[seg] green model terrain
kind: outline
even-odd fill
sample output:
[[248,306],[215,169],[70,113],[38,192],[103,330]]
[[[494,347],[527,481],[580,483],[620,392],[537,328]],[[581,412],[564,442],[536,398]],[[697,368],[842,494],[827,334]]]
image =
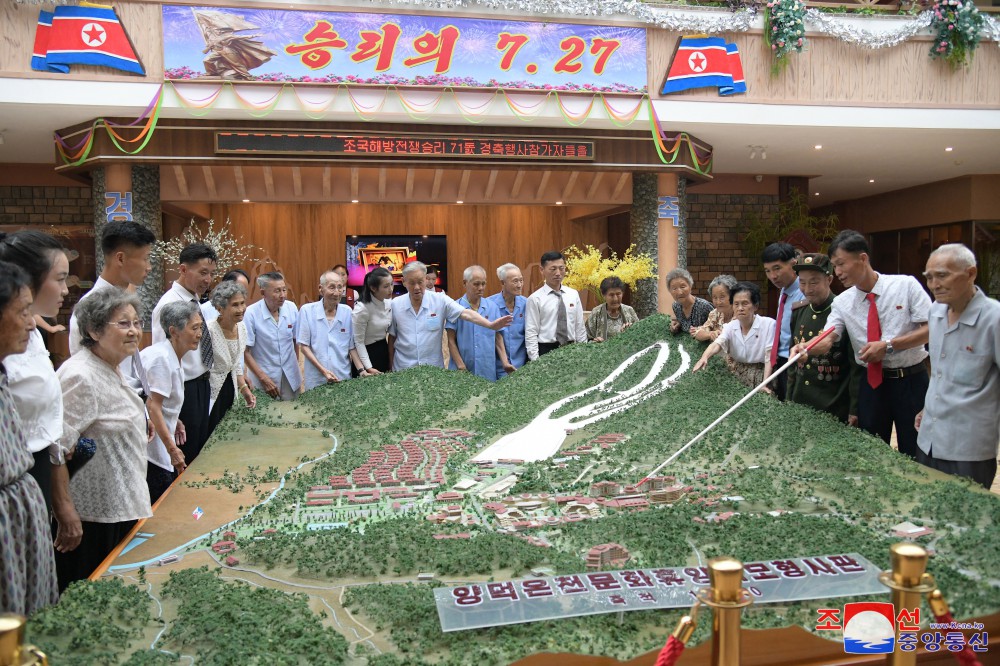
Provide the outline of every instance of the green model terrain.
[[[555,456],[555,460],[491,468],[471,464],[478,450],[526,424],[552,403],[600,382],[626,359],[660,339],[670,344],[670,358],[659,376],[665,378],[681,366],[680,344],[695,362],[705,347],[685,336],[669,337],[667,317],[654,315],[607,343],[575,345],[552,352],[493,385],[472,375],[426,367],[314,389],[291,405],[260,398],[258,410],[233,409],[206,448],[232,447],[231,466],[221,474],[198,476],[197,461],[167,502],[208,486],[235,493],[252,490],[258,506],[241,506],[240,519],[224,528],[235,532],[239,564],[227,568],[209,547],[223,536],[220,528],[176,552],[181,559],[160,571],[155,565],[117,569],[97,583],[75,583],[57,606],[31,617],[27,633],[57,664],[162,663],[251,664],[504,664],[537,652],[569,652],[629,658],[661,646],[682,612],[637,611],[443,634],[440,630],[432,589],[443,584],[527,577],[540,568],[556,574],[583,572],[588,548],[611,541],[629,549],[628,568],[691,566],[716,555],[729,555],[748,561],[856,552],[886,569],[894,525],[906,520],[934,531],[915,540],[935,552],[928,567],[950,601],[956,620],[1000,611],[1000,529],[1000,499],[961,480],[928,471],[868,435],[813,410],[759,394],[661,473],[692,489],[678,501],[639,512],[604,510],[601,518],[534,528],[516,535],[501,529],[480,493],[507,478],[510,485],[500,494],[537,493],[586,495],[595,481],[635,484],[746,393],[715,358],[705,372],[683,374],[673,387],[627,410],[568,435],[562,450],[578,448],[603,434],[622,433],[629,438],[595,455]],[[339,498],[319,507],[307,504],[318,488],[366,463],[371,453],[432,428],[470,432],[443,465],[444,484],[399,501],[384,496],[362,506]],[[745,627],[815,626],[817,608],[859,599],[752,606],[743,613]],[[635,385],[650,369],[655,354],[647,354],[627,369],[607,392],[584,395],[555,413],[556,417]],[[269,464],[262,443],[309,437],[317,452],[292,464]],[[438,524],[429,519],[444,506],[434,498],[463,480],[476,485],[461,492],[461,521]],[[705,520],[712,512],[736,512],[724,523]],[[702,622],[694,641],[708,637],[708,622]],[[256,447],[252,465],[238,453]],[[285,482],[272,498],[266,483]]]

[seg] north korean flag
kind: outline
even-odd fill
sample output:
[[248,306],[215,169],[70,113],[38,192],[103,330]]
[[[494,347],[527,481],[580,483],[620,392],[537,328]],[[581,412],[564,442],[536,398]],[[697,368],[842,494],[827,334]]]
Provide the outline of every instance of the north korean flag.
[[733,87],[734,83],[726,41],[720,37],[683,37],[679,43],[662,90],[664,94],[704,87]]
[[31,61],[31,69],[37,71],[45,71],[63,73],[69,73],[69,67],[64,65],[57,65],[49,64],[47,60],[47,53],[52,21],[53,17],[53,13],[42,10],[39,15]]
[[79,6],[59,6],[55,8],[46,57],[47,64],[65,65],[80,64],[105,66],[140,75],[145,72],[113,8],[109,6],[84,3]]
[[719,87],[719,95],[729,95],[746,93],[747,89],[740,55],[738,47],[735,43],[727,43],[726,47],[730,73],[732,77],[732,83],[725,85]]

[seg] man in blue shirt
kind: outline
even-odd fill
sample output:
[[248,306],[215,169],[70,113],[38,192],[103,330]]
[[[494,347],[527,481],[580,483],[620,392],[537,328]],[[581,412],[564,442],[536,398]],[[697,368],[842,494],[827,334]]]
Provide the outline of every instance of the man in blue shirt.
[[[780,295],[776,320],[775,335],[771,348],[770,367],[774,370],[785,364],[789,357],[789,351],[792,344],[792,305],[805,299],[801,291],[799,279],[793,267],[796,263],[797,254],[795,248],[788,243],[776,242],[766,247],[762,255],[762,262],[767,279],[779,290]],[[779,400],[784,401],[787,387],[787,373],[780,373],[771,385]]]
[[402,272],[402,282],[408,293],[394,298],[391,303],[392,322],[388,330],[389,340],[389,353],[393,371],[397,371],[420,365],[433,365],[444,368],[441,339],[446,321],[454,322],[460,318],[491,330],[498,331],[512,322],[512,316],[501,317],[492,321],[485,318],[477,312],[463,307],[445,294],[426,291],[425,280],[426,266],[418,260],[406,264]]
[[[520,269],[512,263],[507,263],[497,268],[497,274],[502,286],[502,291],[488,298],[497,306],[500,315],[510,315],[514,318],[512,324],[501,331],[503,338],[506,352],[511,365],[516,369],[522,367],[527,363],[527,353],[525,343],[525,314],[527,302],[527,298],[522,295],[524,282]],[[503,377],[504,368],[498,356],[497,361],[497,377]]]
[[302,382],[295,339],[298,316],[298,309],[292,301],[286,300],[287,289],[283,276],[276,271],[258,276],[258,284],[263,298],[247,308],[244,319],[247,330],[247,346],[245,354],[245,365],[258,379],[260,387],[273,398],[292,401],[298,393]]
[[[498,377],[496,362],[500,362],[502,371],[512,372],[516,369],[509,363],[502,334],[461,319],[446,325],[451,361],[449,367],[454,370],[467,370],[490,381],[496,381]],[[488,320],[498,319],[500,315],[494,303],[484,297],[487,280],[485,270],[479,265],[467,267],[463,275],[463,283],[467,292],[457,303],[476,312]]]

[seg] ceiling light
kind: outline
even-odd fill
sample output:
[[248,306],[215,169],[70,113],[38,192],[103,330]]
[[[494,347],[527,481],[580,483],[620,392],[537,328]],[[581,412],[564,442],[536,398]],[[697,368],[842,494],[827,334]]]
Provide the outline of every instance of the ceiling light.
[[869,183],[873,183],[876,181],[873,179],[869,179]]
[[816,196],[820,196],[820,193],[819,192],[815,192],[814,195]]
[[824,147],[820,144],[816,144],[814,147],[815,150],[820,150]]
[[355,204],[359,203],[359,200],[355,199],[353,199],[352,198],[351,203]]
[[555,205],[562,205],[563,203],[562,201],[559,201],[555,202]]
[[465,203],[461,200],[459,200],[455,202],[457,203],[455,204],[461,204]]
[[951,152],[953,151],[953,147],[949,146],[950,147],[946,147],[945,150],[947,152]]

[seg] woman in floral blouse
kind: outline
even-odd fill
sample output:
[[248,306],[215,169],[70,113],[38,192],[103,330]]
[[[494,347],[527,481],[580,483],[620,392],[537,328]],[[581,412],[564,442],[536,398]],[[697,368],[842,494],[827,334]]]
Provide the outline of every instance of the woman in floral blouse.
[[602,281],[600,289],[605,302],[594,308],[586,322],[586,328],[589,340],[596,342],[600,342],[610,339],[638,321],[638,316],[632,307],[622,304],[622,300],[624,293],[624,285],[620,278],[611,276]]
[[735,276],[723,274],[713,279],[709,285],[708,291],[715,309],[710,312],[704,324],[698,327],[692,327],[690,333],[695,339],[705,342],[714,342],[720,335],[723,325],[732,320],[733,310],[730,300],[731,291],[737,283]]

